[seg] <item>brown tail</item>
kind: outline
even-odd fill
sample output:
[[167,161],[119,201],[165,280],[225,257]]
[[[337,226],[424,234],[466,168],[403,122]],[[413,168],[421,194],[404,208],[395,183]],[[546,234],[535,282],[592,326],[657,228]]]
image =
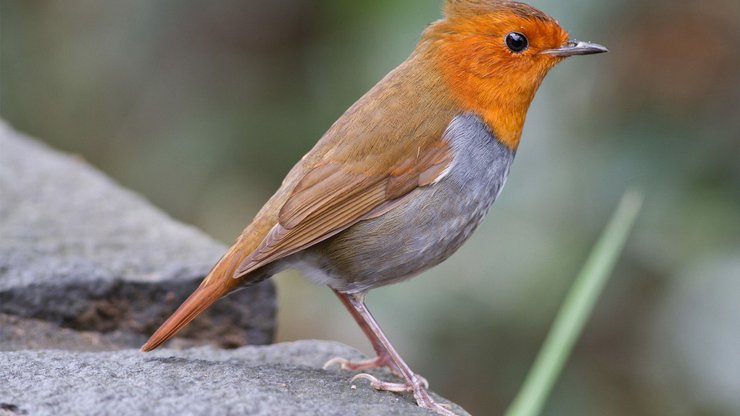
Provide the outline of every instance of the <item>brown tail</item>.
[[243,279],[232,278],[234,269],[239,263],[230,258],[231,250],[217,264],[201,284],[183,303],[155,332],[139,350],[146,352],[155,349],[173,336],[213,303],[236,288]]

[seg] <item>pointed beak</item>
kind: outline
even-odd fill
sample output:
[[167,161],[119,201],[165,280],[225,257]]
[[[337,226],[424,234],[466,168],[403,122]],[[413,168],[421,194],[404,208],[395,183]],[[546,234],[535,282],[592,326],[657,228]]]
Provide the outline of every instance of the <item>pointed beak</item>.
[[544,50],[540,53],[560,57],[566,57],[578,55],[588,55],[608,52],[607,48],[601,45],[594,43],[572,40],[564,46],[557,48]]

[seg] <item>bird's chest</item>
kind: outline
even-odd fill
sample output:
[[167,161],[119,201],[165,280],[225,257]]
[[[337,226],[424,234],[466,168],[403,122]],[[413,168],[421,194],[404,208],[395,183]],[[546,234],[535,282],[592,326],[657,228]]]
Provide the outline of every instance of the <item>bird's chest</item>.
[[499,142],[476,115],[457,116],[445,133],[445,139],[450,141],[455,152],[454,163],[447,173],[434,184],[417,189],[402,198],[394,208],[381,216],[355,224],[326,243],[323,250],[330,260],[328,267],[337,279],[336,288],[349,291],[360,291],[406,279],[445,260],[463,244],[479,224],[504,185],[515,153]]

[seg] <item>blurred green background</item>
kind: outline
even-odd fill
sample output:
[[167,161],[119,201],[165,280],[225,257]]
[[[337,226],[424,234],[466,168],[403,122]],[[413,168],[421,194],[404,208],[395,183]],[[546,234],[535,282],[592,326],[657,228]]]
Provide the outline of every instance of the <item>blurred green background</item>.
[[[740,2],[733,0],[690,1],[582,0],[555,3],[539,0],[531,3],[555,16],[577,38],[607,44],[610,54],[565,61],[548,76],[530,110],[518,156],[506,188],[491,214],[468,244],[447,262],[412,281],[371,292],[368,303],[411,366],[429,379],[434,390],[463,405],[473,414],[500,414],[516,393],[564,294],[624,189],[640,185],[648,196],[636,230],[547,407],[547,415],[740,415],[740,92]],[[0,115],[16,128],[84,158],[180,220],[194,224],[225,243],[231,242],[276,188],[287,171],[349,105],[410,53],[426,24],[440,17],[441,2],[428,0],[114,1],[84,0],[2,1],[0,8]],[[339,340],[371,352],[364,338],[332,293],[290,272],[278,276],[280,314],[278,341],[317,338]]]

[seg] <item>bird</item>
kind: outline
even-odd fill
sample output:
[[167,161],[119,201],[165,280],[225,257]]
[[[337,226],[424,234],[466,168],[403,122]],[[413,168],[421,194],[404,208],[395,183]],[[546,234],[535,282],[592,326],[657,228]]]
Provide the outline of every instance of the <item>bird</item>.
[[376,84],[337,119],[304,157],[291,169],[279,187],[207,275],[200,285],[140,348],[148,352],[164,343],[214,302],[237,289],[263,281],[284,270],[296,268],[316,283],[328,285],[365,333],[378,356],[357,362],[335,357],[326,364],[356,371],[385,366],[404,381],[387,382],[362,372],[351,380],[367,379],[373,389],[413,394],[417,405],[447,416],[455,413],[429,396],[427,381],[407,365],[366,306],[365,297],[369,290],[409,279],[447,259],[470,237],[502,190],[518,148],[528,107],[549,70],[569,56],[607,53],[607,47],[594,43],[573,40],[554,18],[527,4],[506,0],[444,0],[441,19],[428,25],[411,55]]

